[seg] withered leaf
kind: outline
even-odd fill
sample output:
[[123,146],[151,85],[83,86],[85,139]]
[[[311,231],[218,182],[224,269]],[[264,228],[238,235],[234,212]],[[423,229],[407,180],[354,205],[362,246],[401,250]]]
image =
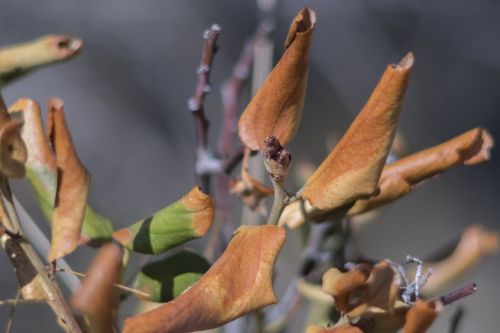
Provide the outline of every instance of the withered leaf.
[[245,110],[240,119],[238,127],[241,140],[247,147],[253,150],[264,149],[264,139],[270,136],[276,136],[282,145],[286,145],[293,137],[299,125],[303,106],[307,80],[307,69],[309,48],[316,23],[316,13],[308,8],[303,8],[294,19],[290,27],[285,43],[285,52]]
[[403,98],[414,62],[411,52],[403,58],[398,65],[389,65],[367,103],[338,144],[318,168],[305,185],[303,195],[314,207],[324,210],[331,210],[353,202],[358,199],[372,195],[377,191],[377,185],[394,137],[400,113]]
[[113,324],[116,307],[118,303],[118,292],[114,285],[119,282],[121,273],[122,263],[122,249],[117,245],[112,243],[108,243],[101,248],[91,264],[86,276],[83,280],[81,288],[77,292],[71,299],[71,303],[74,309],[88,316],[91,323],[92,332],[105,333],[113,332]]
[[486,256],[500,251],[500,234],[496,232],[490,232],[485,230],[479,225],[474,225],[469,227],[464,231],[460,240],[457,246],[451,255],[443,260],[438,262],[432,262],[426,263],[424,269],[432,267],[433,273],[431,277],[422,289],[422,293],[429,296],[435,296],[439,293],[445,290],[458,279],[471,270]]
[[12,177],[17,178],[24,177],[25,173],[25,163],[27,159],[27,149],[25,143],[21,137],[19,131],[22,125],[22,121],[12,119],[7,112],[0,112],[0,173],[8,177]]
[[[45,133],[39,104],[33,100],[24,98],[19,100],[13,105],[9,107],[9,113],[14,117],[19,117],[23,119],[23,125],[21,129],[21,137],[26,143],[28,151],[28,158],[26,164],[26,175],[36,195],[39,204],[46,218],[51,222],[56,196],[58,176],[55,156],[49,144],[49,141]],[[111,235],[113,228],[110,220],[95,212],[91,207],[87,205],[85,212],[81,238],[80,241],[85,244],[98,245],[111,239]]]
[[343,273],[335,268],[328,270],[323,277],[323,290],[334,297],[335,303],[335,307],[350,318],[360,317],[370,307],[376,307],[385,310],[389,310],[393,308],[399,293],[399,279],[395,279],[395,273],[389,262],[384,260],[373,266],[366,264],[361,264],[357,265],[350,271]]
[[71,136],[64,117],[63,101],[57,98],[53,98],[49,100],[49,120],[48,129],[50,141],[55,152],[58,171],[58,181],[52,223],[52,236],[51,247],[49,255],[49,262],[62,257],[74,251],[79,243],[82,225],[84,217],[89,187],[89,174],[78,158]]
[[403,333],[425,333],[432,324],[434,320],[437,316],[440,310],[441,306],[437,302],[433,301],[428,301],[418,300],[409,310],[406,315],[406,320],[403,329]]
[[175,332],[187,332],[211,329],[222,325],[249,312],[276,302],[272,286],[272,274],[275,261],[285,239],[285,229],[278,227],[268,225],[264,226],[243,226],[237,230],[224,253],[195,285],[174,300],[146,313],[134,317],[128,318],[125,322],[123,333],[138,332],[154,332],[158,333]]
[[367,199],[360,199],[351,207],[347,213],[348,216],[359,214],[378,207],[393,201],[407,194],[418,184],[427,179],[458,165],[473,165],[485,161],[489,159],[489,151],[493,145],[493,139],[489,133],[485,130],[480,128],[475,128],[441,144],[419,152],[399,160],[384,167],[379,183],[380,193]]
[[126,228],[121,229],[113,233],[113,238],[127,248],[136,252],[150,254],[157,254],[162,253],[173,247],[188,241],[194,239],[204,236],[212,224],[215,212],[213,199],[208,195],[203,193],[199,187],[194,187],[191,191],[178,201],[164,208],[152,216],[142,220]]
[[16,116],[20,116],[23,120],[23,126],[21,130],[21,135],[27,146],[28,152],[28,157],[26,163],[27,177],[31,184],[37,197],[37,199],[46,217],[51,220],[57,187],[57,168],[55,156],[49,145],[48,139],[45,133],[39,104],[33,100],[25,98],[19,100],[14,104],[9,107],[9,113]]

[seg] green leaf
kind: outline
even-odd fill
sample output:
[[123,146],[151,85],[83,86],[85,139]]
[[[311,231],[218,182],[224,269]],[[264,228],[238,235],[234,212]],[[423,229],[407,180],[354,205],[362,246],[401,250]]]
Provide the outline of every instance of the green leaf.
[[113,238],[127,248],[136,252],[148,254],[157,254],[162,253],[184,242],[204,236],[213,222],[214,216],[214,204],[212,198],[208,195],[204,194],[198,187],[195,187],[181,199],[157,212],[157,213],[126,228],[113,232]]
[[199,254],[191,250],[186,249],[178,253],[158,261],[152,262],[144,266],[134,282],[133,288],[140,290],[150,295],[148,300],[156,302],[167,302],[178,296],[196,282],[210,267],[209,262]]

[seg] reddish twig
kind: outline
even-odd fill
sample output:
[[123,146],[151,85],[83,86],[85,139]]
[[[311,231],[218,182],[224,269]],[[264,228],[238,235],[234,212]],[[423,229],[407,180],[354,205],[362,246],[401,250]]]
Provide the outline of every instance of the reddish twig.
[[234,66],[231,75],[223,84],[221,90],[223,109],[223,124],[218,143],[218,152],[223,160],[222,169],[217,178],[218,197],[219,219],[214,226],[205,250],[205,255],[209,258],[213,258],[218,248],[220,235],[230,216],[230,208],[229,204],[230,198],[229,187],[230,183],[229,176],[242,160],[244,148],[241,144],[235,151],[233,148],[233,143],[237,134],[237,124],[241,97],[244,86],[250,74],[253,62],[254,50],[255,43],[261,39],[266,37],[270,30],[269,24],[261,24],[252,38],[247,41],[238,60]]
[[463,298],[473,294],[477,291],[477,287],[476,283],[470,283],[465,286],[452,291],[445,295],[439,297],[438,300],[444,305],[448,305],[453,303]]
[[189,99],[188,104],[188,108],[193,113],[195,124],[195,133],[197,150],[196,159],[196,171],[197,181],[204,193],[209,193],[210,189],[210,173],[216,172],[220,171],[221,165],[220,161],[214,158],[208,147],[208,132],[209,124],[204,111],[203,104],[205,97],[211,90],[211,85],[209,80],[209,76],[214,56],[217,50],[217,40],[221,30],[217,24],[213,24],[210,29],[206,30],[203,35],[204,42],[201,61],[199,67],[197,68],[198,80],[194,96]]

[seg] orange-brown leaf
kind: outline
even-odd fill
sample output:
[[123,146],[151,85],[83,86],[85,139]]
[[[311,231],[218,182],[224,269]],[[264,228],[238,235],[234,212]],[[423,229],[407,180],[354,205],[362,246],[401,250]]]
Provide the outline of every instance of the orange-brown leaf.
[[114,284],[119,282],[121,273],[122,261],[122,250],[117,244],[108,243],[101,248],[92,263],[83,282],[81,287],[73,297],[71,303],[74,309],[88,316],[91,321],[92,330],[99,333],[104,333],[113,332],[113,320],[118,300],[118,294]]
[[355,294],[356,298],[360,299],[363,294],[367,292],[367,287],[366,282],[369,277],[372,268],[368,265],[361,264],[351,271],[344,273],[340,272],[338,269],[334,268],[329,269],[323,276],[323,281],[322,285],[325,292],[333,296],[335,300],[335,307],[344,313],[349,312],[352,308],[359,304],[352,304],[353,295]]
[[75,250],[79,243],[89,187],[89,175],[77,156],[70,133],[65,120],[62,100],[55,98],[49,99],[49,135],[56,157],[58,172],[58,179],[56,199],[53,215],[51,248],[49,255],[49,262],[64,256]]
[[316,22],[315,12],[308,8],[304,8],[294,19],[290,27],[285,43],[285,51],[280,60],[268,76],[259,90],[247,107],[239,120],[239,135],[243,143],[252,150],[264,149],[264,139],[270,136],[276,136],[282,145],[286,145],[293,137],[299,125],[303,106],[307,80],[307,69],[309,48]]
[[187,332],[210,329],[217,327],[249,312],[267,305],[277,303],[272,286],[272,274],[275,261],[285,239],[285,229],[278,227],[267,225],[265,226],[245,226],[238,229],[233,237],[224,253],[202,278],[188,290],[174,300],[146,313],[134,317],[128,318],[125,322],[123,333],[138,332],[146,333],[151,332]]
[[500,251],[500,234],[496,232],[490,232],[486,231],[479,225],[474,225],[467,228],[463,233],[458,245],[450,256],[443,260],[435,263],[427,263],[426,266],[433,268],[433,273],[430,279],[423,287],[422,292],[427,295],[436,295],[449,287],[454,282],[468,272],[478,264],[480,260],[486,256]]
[[379,83],[363,109],[335,148],[323,162],[305,185],[303,195],[314,207],[324,210],[331,210],[353,202],[358,199],[372,195],[377,191],[377,185],[394,137],[400,113],[403,98],[413,65],[413,56],[410,52],[398,65],[389,65]]
[[409,310],[406,315],[406,320],[405,324],[403,328],[403,333],[425,333],[432,324],[434,320],[438,315],[440,306],[434,301],[426,301],[418,300]]
[[380,193],[370,198],[358,200],[354,205],[347,213],[347,215],[354,215],[362,213],[393,201],[410,192],[418,183],[458,165],[471,165],[483,162],[489,159],[489,151],[493,145],[493,140],[490,134],[486,130],[479,128],[475,128],[448,141],[404,158],[386,166],[383,170],[379,183]]

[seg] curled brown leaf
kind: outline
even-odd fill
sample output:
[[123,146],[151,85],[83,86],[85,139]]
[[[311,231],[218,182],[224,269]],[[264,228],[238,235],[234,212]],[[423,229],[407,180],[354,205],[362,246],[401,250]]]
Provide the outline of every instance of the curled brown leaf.
[[113,332],[113,325],[115,312],[118,301],[118,294],[114,284],[119,282],[121,273],[122,261],[122,249],[117,245],[112,243],[108,243],[101,248],[92,263],[84,279],[81,287],[71,299],[72,307],[76,310],[89,317],[93,331],[99,333],[106,333]]
[[276,136],[282,145],[286,145],[293,137],[299,126],[305,94],[307,79],[308,53],[316,23],[316,15],[314,11],[308,8],[303,8],[294,19],[290,27],[285,43],[285,52],[277,64],[268,76],[261,87],[245,110],[240,119],[238,129],[241,140],[247,147],[253,150],[264,149],[264,140],[270,136]]
[[64,256],[75,250],[79,243],[80,235],[84,217],[89,186],[90,177],[87,171],[80,161],[76,153],[68,127],[65,120],[62,100],[55,98],[49,99],[49,121],[48,128],[50,141],[55,152],[58,171],[58,180],[55,205],[53,215],[51,248],[49,255],[49,262]]
[[433,273],[431,277],[425,285],[422,290],[425,295],[434,296],[441,292],[445,291],[454,282],[472,269],[486,256],[500,251],[500,235],[496,232],[490,232],[485,230],[479,225],[474,225],[467,228],[463,233],[458,245],[450,256],[443,260],[435,263],[431,262],[426,264],[426,268],[433,267]]
[[360,317],[370,307],[375,307],[387,311],[393,309],[399,292],[399,279],[395,279],[395,274],[393,269],[388,261],[384,260],[374,266],[367,264],[358,264],[350,271],[343,273],[334,268],[327,271],[323,276],[323,290],[334,297],[335,303],[335,307],[350,318]]
[[278,227],[267,225],[265,226],[245,226],[238,229],[223,254],[196,284],[172,301],[144,314],[129,318],[125,322],[123,333],[138,332],[164,332],[187,332],[211,329],[217,327],[249,312],[276,302],[272,284],[272,274],[275,261],[285,239],[285,229]]
[[398,65],[389,65],[367,103],[338,144],[318,168],[305,185],[303,195],[314,207],[323,210],[332,210],[351,203],[358,199],[376,194],[378,182],[395,134],[403,98],[414,62],[413,55],[410,53],[403,58]]
[[475,128],[441,144],[419,152],[399,160],[384,167],[379,183],[380,192],[374,196],[367,199],[363,199],[359,200],[348,210],[347,215],[354,215],[362,213],[393,201],[410,192],[418,183],[458,165],[473,165],[485,161],[489,159],[489,152],[494,142],[492,137],[486,130],[479,128]]
[[5,111],[0,114],[0,171],[4,176],[17,178],[24,177],[25,173],[25,163],[28,157],[27,150],[25,143],[21,137],[19,131],[22,125],[22,121],[12,119]]
[[432,324],[434,320],[437,316],[439,312],[441,307],[439,303],[435,301],[428,301],[418,300],[409,310],[406,315],[406,319],[405,324],[403,328],[403,333],[425,333]]

